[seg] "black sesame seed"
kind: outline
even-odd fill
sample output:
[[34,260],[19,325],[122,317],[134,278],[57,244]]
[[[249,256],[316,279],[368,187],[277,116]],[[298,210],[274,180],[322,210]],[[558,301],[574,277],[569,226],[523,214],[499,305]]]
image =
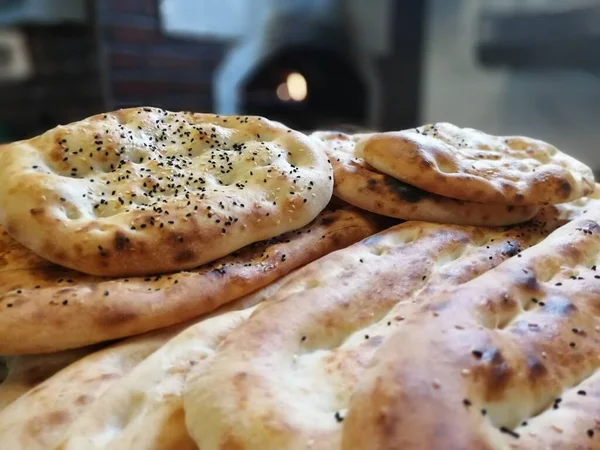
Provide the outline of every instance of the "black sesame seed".
[[478,350],[474,350],[470,353],[474,354],[472,355],[478,359],[479,359],[483,356],[483,352],[482,352]]
[[578,393],[577,394],[582,396],[586,396],[587,394],[585,390],[580,390],[576,392]]
[[499,428],[502,433],[505,433],[515,438],[519,438],[520,436],[519,434],[514,431],[503,426]]
[[588,437],[591,438],[594,436],[594,430],[590,429],[588,429],[587,432]]

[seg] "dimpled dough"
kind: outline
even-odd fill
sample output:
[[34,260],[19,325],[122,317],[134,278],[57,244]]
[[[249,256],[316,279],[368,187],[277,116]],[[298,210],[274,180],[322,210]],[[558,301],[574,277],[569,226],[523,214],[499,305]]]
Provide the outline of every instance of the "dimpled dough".
[[499,203],[507,205],[528,205],[564,203],[594,192],[594,177],[590,168],[545,142],[525,137],[513,136],[506,137],[490,135],[474,129],[458,127],[448,123],[438,123],[400,132],[381,133],[361,142],[359,150],[370,165],[392,177],[433,193],[462,200],[486,203]]
[[208,312],[271,283],[295,269],[331,252],[349,245],[381,230],[381,225],[367,214],[352,208],[326,209],[312,222],[304,227],[261,242],[254,243],[214,262],[191,270],[164,275],[118,278],[105,278],[87,275],[53,264],[35,256],[0,229],[0,355],[48,352],[53,352],[132,335],[178,323]]
[[282,125],[259,117],[234,117],[187,113],[175,113],[153,108],[132,108],[96,116],[51,130],[38,137],[8,145],[0,153],[0,223],[11,235],[41,256],[59,264],[94,275],[138,275],[188,269],[216,259],[250,243],[269,238],[306,225],[325,207],[331,196],[333,183],[331,167],[320,143]]
[[342,133],[321,131],[313,133],[312,137],[323,140],[335,174],[334,195],[355,206],[377,214],[408,220],[417,220],[464,225],[499,226],[523,222],[532,218],[538,210],[538,206],[514,206],[491,203],[485,204],[459,200],[430,193],[386,175],[371,167],[364,159],[359,141],[369,138],[374,134],[358,134],[350,135]]

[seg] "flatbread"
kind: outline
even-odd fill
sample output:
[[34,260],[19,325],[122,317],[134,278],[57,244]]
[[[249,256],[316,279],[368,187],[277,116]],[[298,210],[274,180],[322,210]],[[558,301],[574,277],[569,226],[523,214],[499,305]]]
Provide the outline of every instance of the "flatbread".
[[532,218],[539,211],[537,206],[512,206],[461,201],[430,193],[395,179],[378,171],[365,162],[362,152],[356,143],[375,134],[359,134],[351,135],[335,132],[316,132],[310,136],[324,140],[327,146],[327,153],[334,169],[334,195],[355,206],[374,213],[407,220],[413,220],[464,225],[501,226],[523,222]]
[[130,339],[85,357],[62,370],[13,402],[0,412],[0,442],[3,449],[47,450],[52,448],[76,418],[95,401],[99,398],[110,385],[130,371],[141,361],[162,345],[179,330],[174,328]]
[[0,364],[4,363],[6,370],[6,376],[4,379],[0,378],[0,411],[21,396],[65,367],[94,351],[98,351],[103,345],[96,345],[49,354],[31,355],[21,355],[9,357],[0,357]]
[[229,312],[200,322],[186,329],[142,362],[125,377],[116,382],[74,422],[54,450],[104,449],[151,450],[193,450],[198,449],[185,428],[182,392],[186,376],[196,364],[204,365],[204,360],[211,357],[219,343],[232,331],[250,316],[254,308]]
[[561,396],[561,401],[558,408],[547,409],[537,416],[532,418],[516,431],[519,435],[518,439],[509,439],[509,436],[503,436],[510,449],[523,450],[528,450],[536,448],[563,449],[598,449],[598,435],[600,428],[598,413],[600,402],[600,372],[596,372],[581,382],[577,387],[566,390]]
[[[96,441],[85,448],[104,448],[114,442],[133,437],[134,441],[122,448],[147,450],[151,448],[182,450],[193,444],[185,428],[180,395],[182,380],[192,366],[189,361],[199,362],[204,357],[209,357],[211,341],[215,345],[227,332],[230,327],[247,316],[253,307],[276,293],[292,274],[288,274],[277,281],[237,300],[224,305],[209,315],[159,331],[137,336],[90,355],[63,370],[9,406],[4,414],[0,412],[0,442],[13,444],[15,449],[39,450],[53,448],[67,435],[65,445],[72,439],[76,439],[82,427],[104,427],[95,435]],[[115,428],[115,420],[129,413],[129,420]],[[139,397],[140,387],[148,396]],[[103,415],[109,405],[108,417]]]
[[494,136],[469,128],[460,128],[448,123],[438,123],[409,130],[377,134],[362,142],[359,149],[368,163],[383,173],[432,193],[467,201],[513,205],[531,205],[564,203],[587,195],[594,191],[594,177],[590,168],[545,142],[524,137],[510,136]]
[[297,448],[328,449],[341,448],[342,423],[354,388],[376,350],[395,329],[402,326],[405,317],[389,312],[399,304],[411,311],[433,295],[474,278],[542,239],[557,222],[546,221],[515,227],[509,230],[442,225],[420,222],[406,222],[318,260],[296,271],[285,285],[253,314],[250,319],[230,334],[223,342],[212,359],[189,377],[184,394],[184,404],[187,427],[199,448],[271,449]]
[[108,279],[89,276],[51,264],[37,257],[4,234],[0,240],[0,305],[0,354],[43,353],[78,347],[140,333],[192,319],[270,283],[293,270],[330,252],[351,244],[380,230],[380,224],[370,216],[354,209],[341,209],[322,212],[315,221],[303,228],[260,243],[253,244],[212,264],[206,265],[192,271],[160,276],[117,279]]
[[600,208],[594,208],[585,215],[557,230],[542,242],[477,278],[433,299],[409,320],[382,346],[354,392],[344,424],[343,449],[454,448],[597,449],[600,432],[598,394],[593,389],[587,397],[587,386],[596,386],[600,367],[600,276],[596,267],[600,267]]
[[51,130],[38,137],[8,145],[0,153],[0,223],[16,239],[41,256],[58,264],[93,275],[116,276],[144,275],[190,269],[217,259],[245,246],[305,226],[327,205],[332,193],[332,171],[321,144],[278,123],[259,117],[237,117],[164,111],[156,108],[132,108],[99,115]]

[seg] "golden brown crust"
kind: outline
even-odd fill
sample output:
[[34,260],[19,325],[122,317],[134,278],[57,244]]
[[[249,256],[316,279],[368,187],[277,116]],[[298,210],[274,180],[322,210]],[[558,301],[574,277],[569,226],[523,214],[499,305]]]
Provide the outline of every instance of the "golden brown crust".
[[162,273],[193,268],[221,257],[244,246],[307,225],[326,205],[332,193],[332,172],[321,143],[272,121],[256,117],[235,117],[169,112],[153,108],[132,108],[99,115],[51,130],[38,137],[8,145],[0,154],[0,222],[11,235],[38,254],[51,261],[89,274],[117,276]]
[[96,345],[49,354],[31,355],[20,355],[2,358],[7,370],[6,378],[0,377],[0,411],[2,410],[15,400],[65,367],[87,355],[92,352],[100,349],[103,345]]
[[166,342],[179,328],[174,328],[129,339],[89,355],[72,364],[26,393],[0,412],[0,440],[3,449],[45,450],[53,448],[72,422],[93,403],[115,382],[131,370],[140,362]]
[[[102,448],[160,450],[197,450],[196,445],[187,432],[185,425],[182,395],[185,380],[192,367],[202,367],[212,356],[216,348],[225,337],[251,315],[253,308],[223,313],[200,321],[184,330],[143,361],[129,373],[117,381],[73,422],[54,450],[72,450]],[[105,433],[116,422],[122,425],[109,436]]]
[[430,193],[400,181],[377,170],[365,162],[362,152],[356,144],[360,141],[376,135],[372,134],[349,135],[335,132],[317,132],[310,135],[326,142],[328,155],[334,169],[334,195],[355,206],[374,213],[407,220],[415,220],[464,225],[501,226],[523,222],[532,218],[539,209],[535,206],[513,206],[468,202]]
[[6,249],[4,262],[6,269],[0,271],[0,353],[7,354],[48,352],[77,347],[139,333],[191,319],[266,285],[295,269],[334,250],[344,247],[380,230],[380,226],[371,216],[353,209],[341,209],[334,211],[325,211],[312,223],[303,228],[264,242],[254,244],[220,260],[192,271],[160,276],[109,280],[81,274],[58,266],[46,264],[4,234],[1,240],[0,249]]
[[438,123],[404,131],[375,134],[362,142],[359,150],[369,164],[384,173],[429,192],[461,200],[485,203],[495,203],[507,205],[533,205],[562,203],[588,195],[594,191],[594,177],[590,168],[545,142],[524,137],[497,137],[470,128],[460,128],[448,123]]
[[[599,448],[597,404],[590,397],[587,411],[571,417],[568,410],[558,415],[563,405],[563,395],[570,400],[564,406],[571,409],[573,396],[594,380],[600,366],[598,351],[600,345],[600,276],[596,268],[600,261],[600,211],[597,207],[581,217],[557,230],[542,242],[475,279],[435,297],[412,316],[379,350],[353,395],[344,428],[343,449],[418,449]],[[546,414],[562,420],[554,423],[545,419]],[[523,448],[521,442],[521,434],[529,434]],[[573,436],[565,440],[565,431]]]
[[376,350],[394,330],[403,326],[404,318],[434,294],[470,280],[543,238],[556,223],[538,223],[517,227],[508,231],[413,222],[406,222],[367,239],[348,248],[331,254],[297,271],[275,296],[258,308],[251,318],[226,338],[204,370],[194,373],[188,380],[184,401],[188,429],[200,448],[271,449],[304,448],[312,441],[312,449],[340,448],[344,416],[355,386]]
[[[214,349],[226,334],[250,315],[253,307],[276,293],[291,275],[290,273],[276,282],[223,306],[209,315],[159,331],[131,338],[86,357],[47,380],[41,387],[28,394],[0,418],[8,421],[5,429],[0,423],[0,441],[30,450],[52,448],[112,448],[172,450],[197,449],[185,429],[181,396],[184,379],[191,368],[210,357]],[[55,363],[93,349],[88,347],[55,354],[13,357],[41,363]],[[12,382],[24,382],[20,374],[15,372]],[[117,419],[122,423],[118,429],[113,427]],[[39,368],[46,372],[50,367],[45,364]],[[108,427],[112,432],[108,434],[104,433]],[[29,426],[32,421],[39,426]],[[59,417],[63,420],[47,420]]]
[[600,402],[600,372],[596,372],[581,382],[577,387],[569,389],[563,393],[559,407],[546,410],[515,430],[520,435],[519,439],[505,437],[506,442],[511,450],[527,450],[537,448],[552,450],[572,449],[593,450],[600,448],[600,443],[597,436],[600,432],[600,417],[598,417],[598,406]]

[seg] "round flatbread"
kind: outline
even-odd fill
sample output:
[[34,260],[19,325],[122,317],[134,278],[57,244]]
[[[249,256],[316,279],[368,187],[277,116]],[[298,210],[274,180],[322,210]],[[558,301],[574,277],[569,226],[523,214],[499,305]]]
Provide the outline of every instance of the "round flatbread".
[[494,204],[484,204],[457,200],[433,194],[397,180],[378,171],[365,162],[358,142],[375,135],[371,134],[359,134],[351,135],[335,132],[316,132],[311,135],[326,142],[328,156],[334,168],[335,176],[334,195],[355,206],[374,213],[407,220],[418,220],[432,222],[465,225],[498,226],[520,223],[530,219],[539,211],[537,206],[510,206]]
[[326,206],[331,196],[333,183],[331,167],[320,143],[282,125],[259,117],[236,117],[166,111],[154,108],[132,108],[99,115],[48,131],[40,136],[6,146],[0,154],[0,223],[12,236],[41,256],[58,264],[93,275],[130,276],[190,269],[219,258],[244,246],[306,225]]
[[590,168],[545,142],[525,137],[511,136],[493,136],[475,129],[463,128],[447,123],[439,123],[405,131],[375,134],[361,143],[360,150],[369,164],[384,173],[429,192],[461,200],[485,203],[498,203],[508,205],[531,205],[563,203],[588,195],[594,191],[594,177]]
[[0,354],[42,353],[77,347],[136,334],[188,320],[213,310],[222,305],[265,286],[295,269],[337,249],[345,247],[378,231],[381,227],[374,217],[353,208],[323,211],[313,222],[302,228],[259,243],[255,243],[215,262],[190,271],[155,276],[109,279],[90,276],[52,264],[36,256],[0,230]]

